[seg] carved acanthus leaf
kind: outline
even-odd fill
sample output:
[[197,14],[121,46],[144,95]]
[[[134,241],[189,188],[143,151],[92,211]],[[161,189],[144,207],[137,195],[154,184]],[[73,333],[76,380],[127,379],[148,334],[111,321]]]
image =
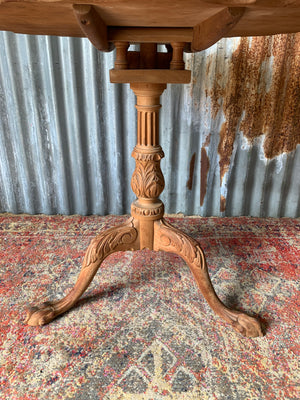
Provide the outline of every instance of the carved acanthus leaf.
[[157,233],[158,237],[159,249],[164,251],[173,252],[181,256],[189,263],[198,268],[203,269],[206,265],[203,252],[200,246],[196,241],[177,229],[168,224],[166,221],[162,220],[160,223],[160,227]]
[[164,178],[160,168],[159,162],[152,161],[154,162],[146,161],[148,162],[140,161],[136,161],[136,167],[131,180],[131,186],[133,191],[137,197],[152,198],[156,198],[160,195],[164,188]]
[[100,263],[112,252],[120,245],[125,244],[129,244],[134,243],[136,239],[138,234],[136,229],[131,225],[124,225],[117,228],[112,228],[99,234],[97,237],[93,239],[86,253],[83,264],[82,268],[87,268],[91,264],[96,262]]

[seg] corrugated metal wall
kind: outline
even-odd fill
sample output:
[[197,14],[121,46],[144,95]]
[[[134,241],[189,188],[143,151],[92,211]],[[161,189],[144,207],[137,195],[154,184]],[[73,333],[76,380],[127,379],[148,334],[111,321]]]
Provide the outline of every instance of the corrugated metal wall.
[[[161,164],[167,186],[161,197],[165,203],[167,212],[213,216],[226,215],[279,216],[300,217],[300,35],[296,34],[261,38],[224,39],[203,53],[186,55],[186,64],[192,71],[192,82],[188,85],[169,85],[162,97],[161,128],[161,143],[166,155]],[[113,53],[103,54],[96,51],[86,39],[29,36],[0,32],[0,211],[17,213],[76,214],[128,214],[134,196],[129,186],[134,164],[131,153],[135,143],[136,129],[135,98],[128,85],[109,84],[109,69],[113,67]]]

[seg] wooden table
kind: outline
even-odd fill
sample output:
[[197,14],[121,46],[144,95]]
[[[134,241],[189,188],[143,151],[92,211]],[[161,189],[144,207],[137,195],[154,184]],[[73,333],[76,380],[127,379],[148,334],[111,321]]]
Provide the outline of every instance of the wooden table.
[[[74,287],[66,297],[59,301],[43,303],[28,310],[26,322],[30,325],[44,325],[73,306],[88,287],[104,259],[113,252],[135,250],[146,248],[157,251],[162,250],[179,254],[187,263],[202,293],[213,310],[237,331],[248,337],[262,336],[261,326],[256,319],[241,312],[229,309],[219,300],[210,281],[204,254],[200,246],[195,240],[166,222],[164,218],[164,205],[158,198],[164,188],[164,179],[160,167],[160,160],[165,156],[159,144],[159,121],[160,97],[168,83],[189,83],[191,73],[185,69],[183,53],[200,51],[210,46],[223,37],[265,35],[300,31],[300,0],[154,0],[97,0],[78,3],[66,0],[0,0],[0,29],[19,33],[87,37],[99,51],[111,51],[116,48],[115,68],[110,71],[111,83],[129,83],[137,98],[137,143],[132,154],[136,161],[136,167],[132,177],[131,186],[137,197],[131,207],[131,216],[126,223],[102,232],[93,240],[87,250],[79,277]],[[140,44],[140,50],[134,52],[128,50],[131,43]],[[157,44],[165,44],[168,51],[164,53],[157,52]]]

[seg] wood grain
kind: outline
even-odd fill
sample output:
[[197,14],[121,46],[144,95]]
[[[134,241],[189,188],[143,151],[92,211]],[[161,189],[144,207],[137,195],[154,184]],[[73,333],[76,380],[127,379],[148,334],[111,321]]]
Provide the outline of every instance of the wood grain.
[[84,34],[98,50],[106,52],[114,49],[113,44],[108,42],[107,33],[107,27],[100,15],[93,6],[89,5],[84,5],[75,4],[73,7],[74,13],[79,24],[80,28]]
[[[116,27],[143,28],[147,27],[158,28],[192,28],[228,7],[244,6],[246,10],[243,16],[233,29],[224,36],[253,36],[296,32],[300,31],[300,0],[280,0],[276,1],[266,0],[258,0],[254,3],[245,1],[223,1],[183,0],[179,1],[163,0],[133,0],[129,1],[117,0],[94,0],[87,3],[93,6],[107,27]],[[38,0],[33,2],[21,0],[17,1],[0,0],[0,29],[20,33],[53,35],[83,37],[84,35],[77,22],[73,10],[73,2],[65,0],[51,1]],[[172,41],[183,41],[179,38],[172,37]],[[159,40],[169,42],[168,37]]]
[[242,17],[245,11],[245,8],[225,8],[221,11],[199,24],[194,27],[193,32],[193,39],[191,45],[192,51],[201,51],[211,46],[219,40],[228,34]]
[[114,69],[110,71],[110,79],[112,83],[139,83],[143,82],[148,83],[171,83],[175,84],[184,83],[189,83],[191,78],[191,71],[185,70],[165,70],[149,69],[145,74],[145,70],[138,69],[126,70],[116,70]]

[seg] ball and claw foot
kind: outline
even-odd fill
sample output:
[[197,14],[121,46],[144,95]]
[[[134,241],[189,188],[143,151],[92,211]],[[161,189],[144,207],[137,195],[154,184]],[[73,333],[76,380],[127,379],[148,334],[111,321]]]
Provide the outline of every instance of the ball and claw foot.
[[27,316],[25,322],[27,324],[31,326],[41,326],[50,322],[54,319],[56,315],[55,313],[55,309],[51,302],[45,302],[38,306],[32,307],[31,307],[26,310]]
[[263,335],[260,324],[259,323],[255,318],[251,317],[246,314],[242,313],[237,313],[234,319],[231,324],[234,330],[246,337],[262,337]]
[[138,233],[135,227],[133,218],[130,218],[128,221],[121,225],[103,231],[91,241],[84,258],[81,270],[76,283],[69,293],[63,299],[52,302],[45,302],[37,306],[34,306],[27,309],[27,316],[25,323],[32,326],[40,326],[50,322],[59,315],[67,311],[73,307],[91,283],[97,271],[105,258],[114,252],[119,251],[138,250],[138,243],[137,241]]
[[[184,233],[168,224],[165,220],[155,221],[155,229],[154,250],[162,250],[175,253],[181,256],[187,263],[204,297],[215,313],[232,326],[235,331],[247,337],[262,337],[263,335],[259,322],[254,318],[247,315],[241,312],[230,309],[223,304],[218,297],[215,292],[209,277],[205,257],[201,248],[197,242]],[[136,250],[139,248],[137,240],[137,231],[134,227],[132,220],[120,227],[113,228],[101,234],[91,242],[85,257],[82,269],[77,282],[73,289],[64,299],[54,302],[45,302],[38,306],[32,307],[27,310],[27,317],[25,323],[32,326],[40,326],[49,323],[56,317],[71,308],[76,302],[89,285],[104,258],[108,255],[115,251],[122,250]]]

